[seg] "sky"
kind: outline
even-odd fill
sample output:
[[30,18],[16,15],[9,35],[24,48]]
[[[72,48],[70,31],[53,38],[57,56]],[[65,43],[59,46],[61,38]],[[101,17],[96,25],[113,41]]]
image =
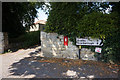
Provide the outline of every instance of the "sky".
[[38,20],[36,17],[34,22],[38,21],[39,20],[43,20],[47,21],[48,15],[46,15],[44,11],[40,9],[38,9],[38,11],[37,16],[38,14]]

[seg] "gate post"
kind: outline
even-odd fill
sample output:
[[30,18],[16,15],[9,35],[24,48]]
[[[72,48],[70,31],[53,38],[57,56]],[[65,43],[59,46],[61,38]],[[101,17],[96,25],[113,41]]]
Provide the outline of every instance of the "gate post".
[[8,48],[8,36],[7,32],[0,32],[0,53],[4,53],[4,50],[5,52]]
[[0,32],[0,53],[3,53],[4,51],[4,36],[3,32]]

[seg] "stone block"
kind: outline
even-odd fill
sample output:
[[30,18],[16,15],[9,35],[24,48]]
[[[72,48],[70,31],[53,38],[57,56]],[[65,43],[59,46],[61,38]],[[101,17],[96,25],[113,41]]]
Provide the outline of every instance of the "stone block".
[[41,32],[41,39],[44,38],[46,38],[47,33],[42,31]]
[[86,60],[97,60],[94,56],[95,53],[92,52],[91,53],[89,49],[88,51],[85,52],[87,53],[81,53],[80,55],[81,59]]
[[71,57],[67,54],[62,54],[62,57],[64,58],[68,58]]
[[58,50],[62,50],[61,46],[60,48],[59,46]]
[[53,57],[54,55],[53,56],[51,48],[41,48],[42,53],[43,51],[43,56],[46,57]]
[[57,54],[59,55],[53,57],[57,58],[63,58],[62,55],[63,54]]
[[57,39],[58,34],[56,33],[48,33],[47,36],[47,38],[49,38],[53,40]]
[[88,50],[87,49],[86,54],[90,54],[92,52]]
[[62,35],[59,36],[60,39],[64,39],[64,36]]
[[59,45],[63,45],[63,43],[59,40],[57,40],[57,44]]
[[74,59],[75,57],[75,55],[69,55],[70,60],[71,59]]
[[56,47],[52,47],[52,51],[53,50],[57,51],[58,49]]

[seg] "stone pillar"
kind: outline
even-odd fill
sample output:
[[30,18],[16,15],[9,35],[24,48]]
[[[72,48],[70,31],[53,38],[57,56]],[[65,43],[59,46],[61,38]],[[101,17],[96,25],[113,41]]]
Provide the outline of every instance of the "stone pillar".
[[4,53],[4,50],[5,52],[8,48],[8,36],[7,32],[0,32],[0,53]]
[[0,53],[3,53],[4,51],[4,36],[3,32],[0,32]]

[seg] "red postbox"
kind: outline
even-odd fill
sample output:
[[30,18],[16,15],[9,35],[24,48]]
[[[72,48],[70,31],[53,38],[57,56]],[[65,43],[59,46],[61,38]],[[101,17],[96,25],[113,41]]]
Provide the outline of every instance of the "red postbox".
[[66,36],[64,36],[64,46],[68,46],[68,37]]

